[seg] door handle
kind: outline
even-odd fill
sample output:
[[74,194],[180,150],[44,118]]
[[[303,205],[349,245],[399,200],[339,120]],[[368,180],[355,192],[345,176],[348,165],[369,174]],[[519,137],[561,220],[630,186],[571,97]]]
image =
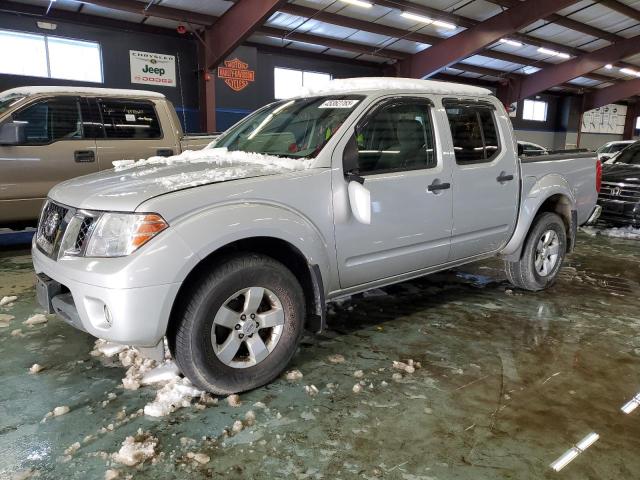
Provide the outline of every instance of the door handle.
[[427,187],[428,192],[435,192],[448,189],[451,187],[450,183],[441,183],[437,180]]
[[86,163],[95,162],[95,152],[91,150],[79,150],[74,152],[74,156],[75,162],[80,163]]
[[174,155],[174,153],[172,149],[158,149],[156,153],[157,156],[165,157],[169,157],[173,155]]
[[503,170],[497,178],[497,181],[502,184],[503,184],[514,179],[514,175],[510,174],[509,175],[507,174]]

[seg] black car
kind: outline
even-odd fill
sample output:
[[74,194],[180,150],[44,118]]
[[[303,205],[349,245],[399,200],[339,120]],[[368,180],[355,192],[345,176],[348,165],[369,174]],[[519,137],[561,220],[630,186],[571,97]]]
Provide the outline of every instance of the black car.
[[609,163],[603,165],[602,185],[598,202],[602,206],[601,220],[615,225],[631,225],[635,227],[640,227],[640,140],[626,148]]

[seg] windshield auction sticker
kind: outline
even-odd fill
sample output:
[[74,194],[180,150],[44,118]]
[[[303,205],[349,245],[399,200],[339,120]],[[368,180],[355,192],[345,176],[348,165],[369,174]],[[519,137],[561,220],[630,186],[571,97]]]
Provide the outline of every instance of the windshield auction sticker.
[[356,105],[360,100],[353,100],[335,99],[333,100],[327,100],[321,104],[318,108],[325,109],[349,109]]

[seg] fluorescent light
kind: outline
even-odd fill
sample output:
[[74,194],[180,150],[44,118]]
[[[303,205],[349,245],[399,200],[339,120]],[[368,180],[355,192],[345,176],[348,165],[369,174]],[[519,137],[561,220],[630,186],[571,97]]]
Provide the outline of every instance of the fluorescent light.
[[568,54],[563,52],[560,52],[542,47],[540,47],[539,49],[538,47],[538,52],[552,56],[558,56],[558,57],[567,59],[572,57]]
[[629,414],[633,412],[639,405],[640,407],[640,393],[639,393],[631,400],[624,405],[621,409],[625,414]]
[[613,65],[611,64],[607,64],[606,66],[605,64],[605,69],[608,69],[609,70],[613,68]]
[[599,439],[599,435],[593,431],[585,437],[573,447],[568,450],[550,465],[553,470],[557,472],[561,470],[583,452]]
[[438,20],[434,20],[433,23],[435,25],[443,28],[450,29],[455,29],[458,27],[457,26],[451,23]]
[[431,18],[421,15],[406,11],[401,12],[402,17],[422,23],[427,24],[432,24],[444,28],[451,29],[455,29],[458,27],[451,23],[439,20],[435,20]]
[[522,47],[523,45],[523,44],[517,41],[509,39],[503,38],[501,38],[500,41],[502,43],[517,47]]
[[374,5],[373,4],[367,1],[361,0],[342,0],[343,2],[356,6],[364,8],[370,8]]
[[636,76],[640,76],[640,72],[634,70],[629,68],[623,68],[619,70],[621,71],[619,72],[629,75]]
[[419,22],[429,24],[435,22],[431,18],[424,16],[405,11],[404,10],[401,14],[402,17]]

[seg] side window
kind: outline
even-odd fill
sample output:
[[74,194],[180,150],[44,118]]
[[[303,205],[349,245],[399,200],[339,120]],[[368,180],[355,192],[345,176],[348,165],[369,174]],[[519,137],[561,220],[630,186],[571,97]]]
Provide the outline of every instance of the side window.
[[162,134],[157,115],[154,106],[151,102],[120,100],[100,100],[99,104],[104,125],[105,134],[107,138],[114,139],[154,139],[161,138]]
[[405,102],[386,105],[374,112],[364,123],[356,128],[356,137],[359,153],[359,166],[362,174],[371,174],[386,171],[394,171],[433,168],[437,163],[434,144],[434,138],[429,108],[426,103],[414,103]]
[[492,109],[485,107],[460,104],[445,104],[446,111],[450,126],[456,160],[458,164],[485,162],[491,161],[500,149],[499,138]]
[[13,121],[25,124],[25,141],[23,145],[42,145],[61,140],[83,138],[83,126],[78,103],[76,99],[50,99],[30,105],[13,115]]

